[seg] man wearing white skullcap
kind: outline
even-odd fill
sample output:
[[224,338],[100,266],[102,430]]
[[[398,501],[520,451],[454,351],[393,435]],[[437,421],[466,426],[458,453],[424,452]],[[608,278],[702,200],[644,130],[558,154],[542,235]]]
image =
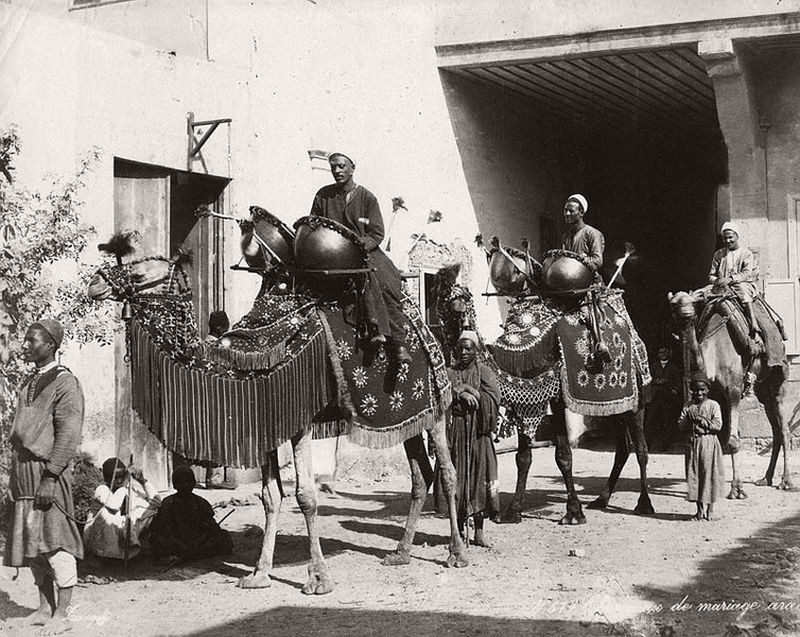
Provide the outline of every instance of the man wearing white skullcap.
[[711,268],[709,274],[709,281],[713,286],[712,290],[716,293],[723,293],[728,290],[732,291],[741,303],[751,324],[751,335],[761,331],[755,316],[752,303],[758,292],[755,286],[758,276],[757,264],[753,253],[746,247],[740,245],[740,231],[737,225],[731,221],[726,221],[723,225],[720,232],[725,246],[714,253]]
[[406,346],[406,319],[402,310],[402,285],[400,272],[391,260],[379,246],[385,235],[383,219],[377,198],[368,190],[353,180],[355,164],[351,156],[336,151],[329,156],[329,163],[335,183],[322,188],[316,193],[309,215],[327,217],[343,225],[359,236],[369,256],[369,262],[372,270],[367,276],[368,284],[364,298],[368,323],[367,332],[373,341],[390,339],[389,348],[397,363],[411,363],[412,358]]
[[568,227],[567,231],[562,235],[561,244],[562,249],[577,253],[584,257],[592,271],[597,273],[603,263],[604,241],[603,235],[600,231],[584,222],[583,218],[588,208],[588,202],[582,194],[574,194],[567,198],[564,209],[564,219]]

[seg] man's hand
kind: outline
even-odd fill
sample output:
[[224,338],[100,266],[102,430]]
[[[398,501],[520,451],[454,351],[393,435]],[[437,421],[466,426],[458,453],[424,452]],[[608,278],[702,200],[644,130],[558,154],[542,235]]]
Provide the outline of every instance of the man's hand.
[[478,399],[473,395],[471,393],[463,392],[460,397],[463,402],[468,409],[472,411],[477,409],[479,405]]
[[56,478],[49,476],[43,476],[34,498],[34,504],[35,508],[45,510],[49,509],[55,500],[56,492]]

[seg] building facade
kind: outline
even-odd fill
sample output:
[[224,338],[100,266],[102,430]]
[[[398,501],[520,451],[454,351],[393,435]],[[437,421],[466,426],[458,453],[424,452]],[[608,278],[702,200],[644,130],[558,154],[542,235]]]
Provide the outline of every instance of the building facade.
[[[403,197],[411,215],[441,210],[442,222],[428,229],[433,240],[471,258],[471,282],[476,297],[486,290],[486,263],[472,239],[479,233],[515,245],[525,236],[536,253],[550,248],[562,230],[560,212],[566,195],[580,191],[590,200],[589,222],[603,229],[610,246],[632,240],[641,256],[640,287],[631,282],[627,301],[651,347],[669,337],[665,292],[703,284],[721,222],[736,219],[760,261],[765,293],[786,320],[791,355],[800,354],[800,295],[798,289],[800,18],[796,1],[655,2],[428,0],[329,1],[151,0],[14,0],[0,3],[0,125],[17,124],[23,146],[17,177],[33,184],[47,173],[70,175],[82,154],[95,147],[102,153],[84,193],[86,220],[96,228],[98,242],[117,230],[139,228],[147,250],[164,254],[186,245],[201,255],[192,278],[202,328],[209,310],[225,309],[234,321],[248,309],[259,286],[255,277],[228,269],[239,259],[237,226],[194,216],[200,206],[241,218],[256,203],[288,222],[307,214],[314,191],[328,180],[323,153],[343,149],[357,160],[356,179],[376,194],[388,221],[393,197]],[[99,455],[131,454],[167,474],[158,443],[139,427],[128,406],[123,344],[67,350],[66,358],[87,387],[90,439],[85,444]],[[506,302],[492,298],[476,303],[483,332],[489,340],[497,336]],[[766,420],[757,413],[745,420],[753,436],[765,435]],[[216,120],[218,125],[197,154],[192,152]]]

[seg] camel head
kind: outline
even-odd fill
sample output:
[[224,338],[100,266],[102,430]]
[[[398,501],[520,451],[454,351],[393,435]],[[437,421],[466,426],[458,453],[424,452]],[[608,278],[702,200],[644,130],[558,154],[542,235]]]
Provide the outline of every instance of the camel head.
[[689,293],[680,291],[675,293],[668,293],[667,297],[674,317],[679,324],[684,325],[693,319],[696,314],[695,304],[697,300]]
[[188,279],[181,265],[190,259],[189,254],[181,253],[172,259],[155,256],[124,260],[134,254],[138,249],[136,233],[116,234],[108,243],[101,244],[97,247],[108,256],[115,257],[116,262],[106,262],[93,276],[88,285],[87,294],[91,299],[99,301],[110,299],[118,301],[135,300],[136,297],[144,295],[180,295],[190,290]]

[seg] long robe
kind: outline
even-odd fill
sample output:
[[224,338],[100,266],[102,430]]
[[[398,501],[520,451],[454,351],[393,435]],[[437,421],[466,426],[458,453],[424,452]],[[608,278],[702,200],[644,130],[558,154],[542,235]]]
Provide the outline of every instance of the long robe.
[[[56,366],[43,373],[30,375],[21,386],[11,434],[12,455],[9,494],[13,505],[4,558],[4,565],[18,567],[27,565],[32,558],[61,549],[79,559],[83,558],[83,545],[78,527],[73,518],[75,514],[72,490],[72,471],[69,464],[80,442],[84,410],[84,396],[79,382],[65,367]],[[34,498],[40,484],[44,471],[56,476],[55,502],[46,509],[34,507]]]
[[687,500],[694,502],[713,503],[724,497],[725,480],[722,449],[717,435],[722,428],[722,419],[720,405],[715,401],[707,398],[700,404],[690,403],[684,406],[678,421],[681,431],[690,430],[690,437],[686,455]]
[[[447,426],[448,442],[457,478],[456,503],[459,521],[472,515],[481,514],[488,517],[497,512],[498,481],[497,460],[492,434],[496,429],[500,398],[500,392],[494,372],[487,366],[476,361],[464,369],[452,368],[448,371],[453,388],[454,399]],[[440,513],[447,512],[447,505],[440,479],[440,467],[436,465],[434,493],[436,510]],[[460,395],[465,392],[478,394],[479,406],[474,412],[467,409]]]
[[405,343],[405,328],[406,320],[403,314],[401,301],[402,295],[400,274],[393,262],[379,247],[385,233],[383,220],[377,199],[371,192],[362,186],[356,185],[349,198],[338,184],[331,184],[319,190],[314,198],[310,214],[329,218],[345,226],[361,238],[369,255],[369,262],[375,271],[369,274],[366,298],[367,315],[377,332],[391,338],[397,343]]

